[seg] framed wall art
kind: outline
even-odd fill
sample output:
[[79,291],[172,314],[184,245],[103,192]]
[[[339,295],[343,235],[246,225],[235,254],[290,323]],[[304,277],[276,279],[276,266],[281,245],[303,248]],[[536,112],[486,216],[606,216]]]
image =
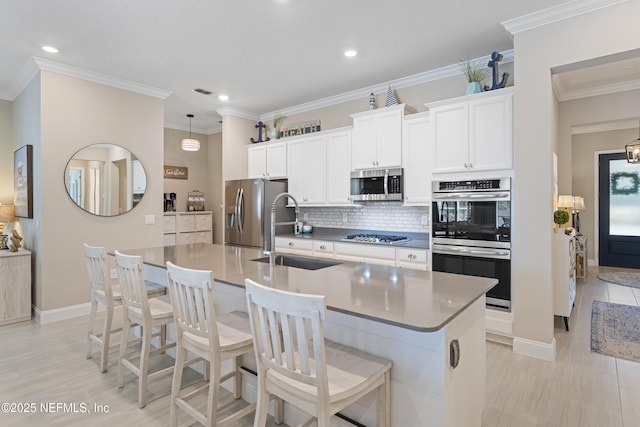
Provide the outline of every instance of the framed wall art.
[[33,145],[25,145],[14,152],[14,196],[15,216],[26,218],[33,218]]

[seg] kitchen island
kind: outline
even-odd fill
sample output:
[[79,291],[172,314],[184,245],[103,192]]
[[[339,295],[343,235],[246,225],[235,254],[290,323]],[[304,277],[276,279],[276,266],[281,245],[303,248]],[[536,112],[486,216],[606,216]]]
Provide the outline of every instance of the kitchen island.
[[[248,278],[275,288],[295,292],[325,295],[328,309],[324,330],[327,338],[392,360],[391,413],[393,427],[426,426],[480,426],[485,397],[485,292],[498,282],[494,279],[413,270],[360,263],[344,262],[314,271],[254,261],[264,255],[257,249],[209,244],[192,244],[122,251],[127,254],[142,256],[145,266],[145,278],[166,285],[165,263],[169,261],[184,267],[214,271],[216,310],[221,313],[234,310],[246,311],[244,280]],[[368,396],[344,412],[347,416],[365,425],[375,425],[375,396]],[[299,419],[301,414],[287,406],[285,410],[285,422],[290,425]],[[248,399],[255,398],[254,382],[246,381]]]

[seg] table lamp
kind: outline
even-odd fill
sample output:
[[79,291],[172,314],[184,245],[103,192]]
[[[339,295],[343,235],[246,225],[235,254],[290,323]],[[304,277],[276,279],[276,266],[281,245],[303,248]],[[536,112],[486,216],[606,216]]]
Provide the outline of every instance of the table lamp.
[[579,196],[573,196],[572,216],[572,220],[577,233],[580,234],[580,220],[579,216],[580,210],[584,210],[586,209],[583,197]]
[[6,224],[15,220],[15,210],[13,205],[0,205],[0,249],[7,249],[7,239],[4,235],[4,229]]

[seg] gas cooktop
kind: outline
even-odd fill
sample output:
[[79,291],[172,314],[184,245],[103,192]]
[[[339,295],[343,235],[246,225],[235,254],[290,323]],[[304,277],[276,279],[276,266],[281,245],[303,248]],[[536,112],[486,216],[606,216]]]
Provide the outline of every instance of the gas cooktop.
[[408,237],[399,235],[368,234],[351,234],[340,240],[347,241],[367,243],[388,244],[394,244],[401,243],[409,241]]

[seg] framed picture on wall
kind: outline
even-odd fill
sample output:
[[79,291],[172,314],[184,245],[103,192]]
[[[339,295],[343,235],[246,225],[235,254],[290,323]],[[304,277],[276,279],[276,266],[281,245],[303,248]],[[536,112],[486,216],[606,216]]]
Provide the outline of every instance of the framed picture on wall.
[[33,218],[33,145],[25,145],[14,152],[14,197],[15,215],[18,217],[29,218]]

